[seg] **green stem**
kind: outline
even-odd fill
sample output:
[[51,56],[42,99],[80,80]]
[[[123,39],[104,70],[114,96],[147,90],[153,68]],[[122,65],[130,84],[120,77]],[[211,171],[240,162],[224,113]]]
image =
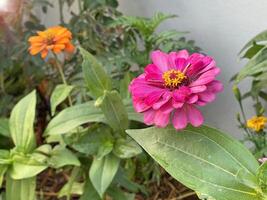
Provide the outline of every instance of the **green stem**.
[[65,24],[64,20],[63,9],[63,1],[61,0],[59,0],[59,8],[60,18],[60,22],[63,24]]
[[71,175],[69,181],[68,181],[69,183],[67,191],[67,200],[70,200],[71,198],[71,191],[75,180],[79,174],[80,168],[78,167],[74,167],[71,173]]
[[[65,77],[63,69],[61,64],[60,63],[56,54],[54,54],[55,59],[56,63],[56,66],[58,70],[62,80],[63,84],[67,86],[68,85],[66,79],[66,77]],[[71,107],[73,104],[72,100],[70,96],[68,96],[68,100]]]

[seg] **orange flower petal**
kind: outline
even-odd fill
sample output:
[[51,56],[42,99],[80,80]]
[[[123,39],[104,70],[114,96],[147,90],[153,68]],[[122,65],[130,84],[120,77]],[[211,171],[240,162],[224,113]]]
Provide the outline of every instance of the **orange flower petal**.
[[46,58],[48,54],[48,50],[44,50],[41,52],[41,56],[44,60]]
[[66,51],[69,53],[73,53],[75,49],[75,48],[71,43],[68,43],[67,45],[66,43],[65,50]]
[[43,42],[43,38],[39,36],[33,36],[28,39],[28,41],[32,43],[39,42],[39,43]]

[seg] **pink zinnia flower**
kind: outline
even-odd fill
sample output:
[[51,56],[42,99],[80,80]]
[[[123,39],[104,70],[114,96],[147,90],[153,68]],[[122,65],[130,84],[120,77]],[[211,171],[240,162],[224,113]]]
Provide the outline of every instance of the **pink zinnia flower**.
[[216,67],[215,61],[211,57],[196,53],[191,55],[185,50],[177,52],[172,52],[168,54],[160,51],[156,51],[152,52],[151,57],[153,64],[150,64],[145,67],[145,72],[133,80],[130,85],[129,89],[132,95],[133,103],[136,111],[144,114],[144,122],[148,125],[155,125],[159,127],[164,127],[168,125],[171,119],[174,126],[177,130],[185,128],[189,123],[196,127],[200,126],[203,123],[204,119],[201,113],[197,108],[197,106],[203,106],[215,99],[216,93],[222,91],[223,87],[220,81],[215,80],[216,76],[220,73],[220,69]]

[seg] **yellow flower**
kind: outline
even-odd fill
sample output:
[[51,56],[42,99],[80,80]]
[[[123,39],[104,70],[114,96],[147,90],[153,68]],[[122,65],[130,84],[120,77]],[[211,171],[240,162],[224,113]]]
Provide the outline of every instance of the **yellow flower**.
[[258,132],[264,129],[267,122],[267,118],[264,116],[255,116],[251,118],[252,119],[247,120],[247,127],[254,130],[254,131]]
[[30,45],[29,51],[31,55],[35,55],[39,53],[41,53],[41,57],[44,59],[47,55],[49,51],[52,51],[57,54],[64,50],[70,53],[72,53],[75,49],[71,42],[72,37],[72,33],[67,29],[63,27],[59,26],[55,26],[57,27],[51,27],[44,31],[38,31],[37,34],[39,35],[30,37],[28,41],[29,41]]

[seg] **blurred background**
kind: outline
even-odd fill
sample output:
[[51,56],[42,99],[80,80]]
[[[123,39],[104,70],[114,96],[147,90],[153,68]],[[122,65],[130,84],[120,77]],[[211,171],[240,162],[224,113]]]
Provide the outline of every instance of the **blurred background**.
[[[222,71],[219,79],[223,81],[225,87],[224,92],[218,95],[217,100],[203,109],[207,124],[224,130],[238,137],[242,136],[242,130],[238,129],[236,121],[236,113],[240,111],[238,105],[234,98],[232,91],[232,85],[229,81],[234,74],[239,71],[247,60],[239,61],[238,53],[248,40],[261,31],[267,26],[267,14],[266,9],[267,5],[267,1],[261,0],[256,1],[252,0],[237,0],[233,1],[215,0],[189,0],[172,0],[167,1],[161,0],[119,0],[119,10],[127,15],[151,17],[156,12],[162,12],[168,14],[174,14],[180,17],[165,22],[159,27],[159,31],[170,29],[175,29],[179,31],[188,31],[187,38],[195,40],[196,44],[202,48],[203,52],[214,57]],[[59,16],[58,7],[48,10],[49,15],[43,15],[39,12],[42,22],[50,26],[55,25],[59,23]],[[248,100],[243,103],[245,104],[247,115],[250,118],[253,114],[252,103]],[[249,84],[247,79],[241,86],[241,90],[248,90]],[[78,10],[78,5],[73,5],[73,11]]]

